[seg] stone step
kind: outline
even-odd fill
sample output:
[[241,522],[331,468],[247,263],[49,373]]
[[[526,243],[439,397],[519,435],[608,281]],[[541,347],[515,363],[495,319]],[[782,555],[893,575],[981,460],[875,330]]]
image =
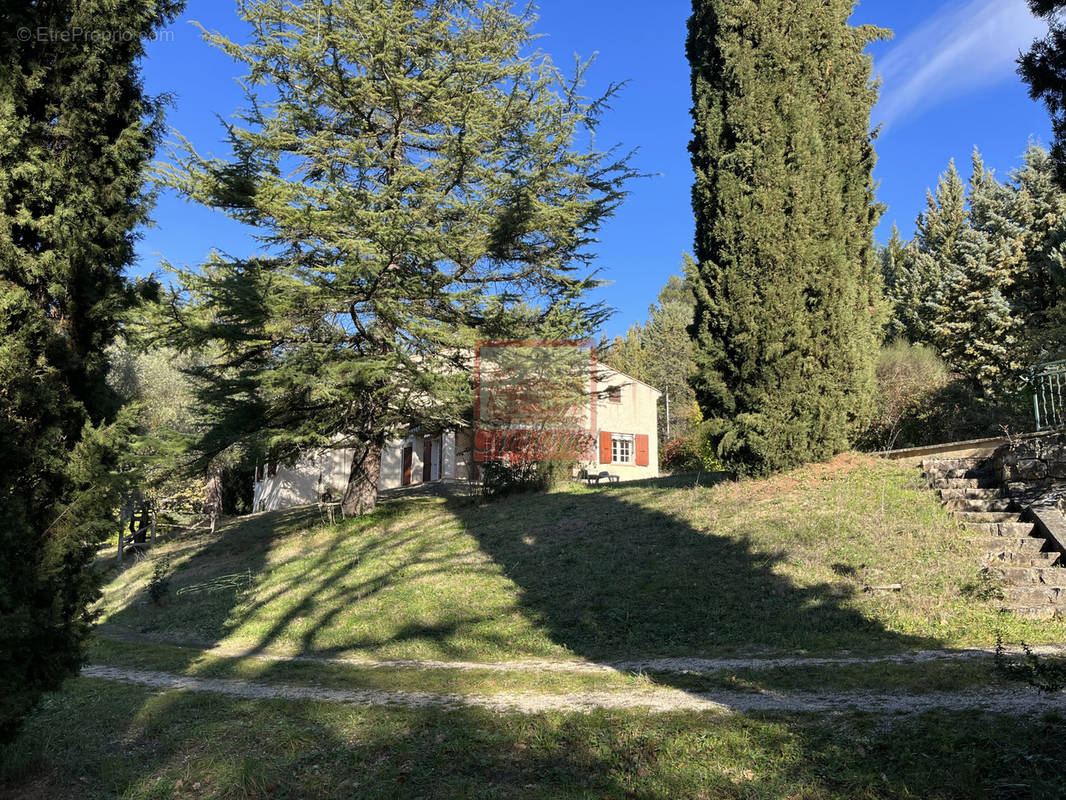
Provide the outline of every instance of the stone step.
[[998,482],[994,476],[989,476],[982,478],[939,478],[931,482],[932,487],[938,489],[962,489],[993,488],[998,487]]
[[986,554],[983,566],[995,569],[1002,565],[1033,567],[1049,567],[1055,564],[1060,559],[1060,554],[1056,552],[1026,552],[1004,551],[1002,552],[990,552]]
[[1006,586],[1003,590],[1006,602],[1010,605],[1035,606],[1048,605],[1066,605],[1066,587],[1043,585],[1029,585],[1025,586]]
[[1066,569],[1056,567],[992,566],[991,570],[1007,580],[1014,586],[1020,586],[1035,585],[1051,587],[1066,587]]
[[1001,606],[1000,610],[1021,617],[1034,620],[1048,621],[1060,616],[1065,609],[1051,605],[1027,605],[1017,604],[1015,605],[1005,605]]
[[1013,504],[1011,498],[953,498],[943,502],[943,506],[954,512],[990,512],[1009,511]]
[[981,522],[990,523],[1013,522],[1019,521],[1020,514],[1013,512],[968,512],[960,511],[955,513],[956,518],[961,522],[972,522],[977,523]]
[[1035,529],[1035,525],[1030,522],[995,522],[991,523],[975,522],[962,522],[962,528],[966,531],[987,536],[1002,536],[1017,537],[1030,536]]
[[970,457],[955,458],[932,458],[921,460],[921,467],[926,470],[933,469],[972,468],[981,466],[986,467],[990,464],[990,459],[986,458]]
[[1000,499],[1002,495],[998,488],[985,488],[968,487],[964,488],[940,488],[938,492],[941,499],[945,501],[955,499]]
[[973,537],[968,539],[979,544],[987,554],[1010,553],[1039,553],[1047,542],[1043,538],[1033,537],[1014,537],[998,536],[996,537]]
[[960,468],[932,469],[925,472],[927,479],[931,482],[946,479],[959,479],[994,480],[996,475],[985,469],[978,469],[959,467]]

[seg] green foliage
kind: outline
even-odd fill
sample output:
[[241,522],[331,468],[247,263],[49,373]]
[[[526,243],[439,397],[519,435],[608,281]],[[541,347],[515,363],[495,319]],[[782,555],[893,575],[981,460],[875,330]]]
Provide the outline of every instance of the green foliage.
[[483,495],[490,497],[502,497],[518,493],[548,491],[557,486],[570,477],[577,462],[557,461],[539,461],[521,460],[513,461],[491,460],[480,463]]
[[1003,644],[1002,636],[997,636],[994,664],[996,673],[1005,679],[1023,682],[1044,692],[1059,693],[1066,687],[1066,661],[1061,658],[1041,658],[1023,641],[1021,645],[1024,655],[1023,659],[1009,656]]
[[969,187],[963,185],[952,163],[928,201],[930,207],[918,218],[916,236],[905,245],[896,234],[881,254],[887,296],[894,308],[889,330],[911,342],[931,345],[975,396],[993,404],[1012,405],[1025,386],[1030,366],[1066,353],[1066,196],[1056,183],[1053,160],[1044,149],[1031,144],[1020,167],[1004,183],[996,179],[975,149]]
[[698,424],[683,435],[679,435],[664,443],[660,450],[660,463],[663,468],[672,472],[715,472],[724,471],[725,467],[717,456],[715,437],[707,435],[713,432],[714,428]]
[[[78,668],[90,618],[86,605],[97,596],[96,581],[87,569],[97,542],[113,528],[113,510],[120,504],[127,465],[123,456],[136,422],[129,413],[116,417],[120,401],[107,385],[107,347],[117,333],[122,309],[135,301],[139,290],[123,276],[133,257],[134,229],[145,221],[150,199],[145,190],[143,168],[152,155],[161,127],[160,105],[143,94],[137,67],[145,38],[177,12],[180,2],[136,0],[61,0],[50,3],[13,0],[0,11],[5,36],[0,37],[0,407],[0,450],[4,455],[0,491],[0,740],[10,738],[43,691],[54,689]],[[20,28],[34,33],[26,42],[13,34]]]
[[940,282],[925,305],[931,310],[930,339],[954,371],[970,380],[978,392],[1001,395],[1016,388],[1025,365],[1019,359],[1018,343],[1023,321],[1014,311],[1009,300],[1012,289],[1019,281],[1024,256],[1020,226],[1010,218],[1012,192],[985,169],[979,154],[975,150],[968,198],[969,211],[965,227],[959,231],[951,251],[941,251],[941,262],[944,267]]
[[697,0],[689,22],[688,55],[692,72],[694,135],[690,147],[696,177],[692,193],[696,222],[696,308],[692,327],[697,371],[692,384],[710,430],[717,431],[717,454],[729,468],[746,473],[762,473],[829,456],[849,447],[849,437],[871,414],[875,360],[883,323],[880,276],[872,245],[872,230],[881,212],[873,198],[873,150],[868,117],[876,96],[866,44],[885,35],[880,29],[848,27],[851,0],[776,0],[764,4],[735,0]]
[[1044,19],[1048,23],[1049,29],[1045,37],[1034,42],[1029,51],[1019,58],[1019,72],[1024,82],[1029,85],[1029,95],[1034,100],[1043,100],[1051,117],[1054,139],[1051,155],[1056,167],[1056,177],[1059,185],[1066,188],[1066,26],[1062,18],[1062,12],[1066,5],[1062,0],[1029,0],[1029,6],[1033,14]]
[[153,572],[146,589],[149,600],[154,604],[161,605],[170,595],[170,560],[169,555],[165,555],[153,561]]
[[913,343],[931,343],[934,312],[929,303],[931,296],[941,288],[949,264],[955,259],[959,238],[966,226],[965,188],[952,159],[946,172],[940,176],[935,193],[927,192],[927,209],[918,215],[914,239],[905,245],[901,242],[895,228],[886,253],[882,257],[886,296],[892,307],[892,315],[887,332],[890,338],[902,337]]
[[255,227],[266,252],[246,260],[217,256],[198,269],[176,271],[185,294],[171,300],[171,341],[178,347],[219,353],[217,359],[197,372],[205,431],[196,444],[202,466],[236,445],[284,461],[321,446],[358,448],[344,503],[346,514],[374,508],[378,452],[389,434],[412,423],[441,428],[462,422],[472,401],[467,353],[478,337],[515,338],[532,324],[574,337],[589,335],[604,311],[580,299],[597,282],[583,273],[597,228],[622,200],[630,170],[623,156],[596,149],[590,136],[615,87],[595,101],[581,95],[588,63],[567,79],[543,55],[533,52],[532,13],[513,14],[507,2],[387,2],[383,0],[313,0],[297,5],[245,0],[238,9],[251,31],[245,45],[211,34],[209,41],[248,69],[248,105],[226,129],[233,155],[224,160],[203,158],[186,142],[163,179],[189,198]]
[[[602,353],[605,363],[664,392],[658,407],[658,430],[660,441],[666,441],[672,433],[684,434],[692,424],[697,412],[694,392],[689,381],[694,372],[693,343],[687,329],[692,322],[694,305],[693,280],[695,265],[686,253],[683,264],[683,278],[672,274],[659,294],[656,302],[649,307],[649,318],[645,323],[632,325],[623,337],[617,337]],[[667,395],[669,399],[669,425],[667,421]]]
[[900,339],[882,347],[877,364],[878,405],[872,424],[859,441],[865,449],[886,450],[924,442],[912,441],[917,420],[928,414],[937,393],[951,381],[949,370],[933,349],[922,345],[912,345]]

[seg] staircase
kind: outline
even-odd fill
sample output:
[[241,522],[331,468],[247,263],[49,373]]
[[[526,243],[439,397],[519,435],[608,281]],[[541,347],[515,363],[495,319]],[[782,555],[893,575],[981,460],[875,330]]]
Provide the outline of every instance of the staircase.
[[963,529],[983,549],[982,568],[1005,581],[1002,609],[1028,618],[1047,619],[1066,614],[1066,571],[1059,563],[1060,553],[1051,551],[1051,544],[1037,532],[1034,523],[1025,522],[1010,498],[1003,496],[991,467],[990,459],[962,458],[929,460],[922,461],[922,469],[931,487],[937,490],[944,505],[951,510]]

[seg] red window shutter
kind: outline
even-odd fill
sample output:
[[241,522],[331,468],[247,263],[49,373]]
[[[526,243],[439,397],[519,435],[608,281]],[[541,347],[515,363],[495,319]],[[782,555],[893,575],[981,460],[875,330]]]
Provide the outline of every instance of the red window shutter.
[[491,432],[480,428],[475,431],[475,451],[474,455],[476,460],[487,460],[493,457],[493,437]]
[[599,437],[600,446],[599,449],[600,453],[599,462],[602,464],[608,464],[612,462],[612,436],[610,432],[606,431],[601,431]]
[[641,466],[645,466],[649,465],[649,436],[645,434],[636,434],[635,438],[636,452],[636,465]]

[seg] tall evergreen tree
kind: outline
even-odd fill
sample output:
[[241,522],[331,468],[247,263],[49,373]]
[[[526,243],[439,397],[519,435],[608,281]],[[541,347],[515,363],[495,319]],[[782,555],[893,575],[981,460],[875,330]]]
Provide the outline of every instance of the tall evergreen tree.
[[911,343],[933,344],[936,307],[930,303],[933,297],[940,289],[945,274],[958,259],[958,240],[967,226],[966,189],[952,159],[947,170],[939,178],[935,192],[926,191],[926,209],[917,217],[915,237],[900,251],[896,261],[896,276],[888,296],[894,307],[892,329]]
[[873,150],[868,117],[876,95],[864,46],[884,33],[876,28],[848,26],[851,0],[776,0],[754,3],[737,0],[694,0],[687,45],[692,74],[694,136],[691,145],[698,276],[692,334],[696,342],[694,389],[705,417],[716,432],[719,457],[741,471],[757,473],[829,456],[847,447],[850,431],[870,413],[875,355],[883,321],[879,270],[873,250],[872,231],[881,209],[873,202]]
[[222,351],[224,359],[203,373],[208,430],[199,444],[205,460],[239,443],[290,458],[311,447],[342,446],[356,450],[343,507],[346,513],[366,512],[375,506],[381,447],[396,428],[416,421],[426,427],[457,424],[471,400],[466,352],[478,335],[504,333],[516,319],[507,309],[523,299],[577,335],[588,335],[599,314],[579,299],[593,281],[577,271],[591,259],[587,246],[601,222],[622,199],[627,161],[593,146],[589,139],[606,101],[581,97],[586,64],[568,81],[543,55],[532,53],[531,13],[516,16],[504,0],[473,3],[457,0],[309,0],[301,4],[243,0],[238,11],[252,29],[247,45],[210,35],[209,40],[248,68],[248,107],[228,129],[233,155],[229,160],[203,159],[187,146],[168,178],[184,194],[255,227],[266,254],[241,261],[218,256],[200,269],[179,274],[192,302],[174,305],[176,344]]
[[[693,344],[687,330],[693,319],[694,299],[692,284],[695,266],[686,253],[683,266],[684,278],[672,274],[650,308],[648,321],[630,326],[624,337],[617,337],[606,351],[606,362],[611,366],[662,391],[665,395],[658,408],[659,436],[664,442],[668,433],[675,435],[686,431],[696,411],[695,396],[689,381],[694,371]],[[669,425],[667,421],[667,395],[669,399]]]
[[969,379],[977,393],[989,396],[1015,390],[1022,370],[1019,354],[1020,320],[1014,313],[1009,300],[1018,281],[1023,257],[1021,231],[1011,218],[1011,190],[994,178],[975,148],[969,193],[967,224],[957,233],[953,231],[951,246],[938,253],[942,270],[939,282],[927,302],[931,320],[931,339],[941,355],[954,370]]
[[1054,137],[1051,154],[1052,162],[1056,166],[1055,177],[1060,187],[1066,187],[1066,25],[1061,14],[1066,7],[1064,0],[1027,0],[1032,13],[1048,22],[1049,30],[1045,37],[1034,42],[1029,51],[1018,59],[1018,71],[1024,82],[1028,84],[1030,97],[1035,100],[1042,100],[1047,108],[1051,118]]
[[883,246],[878,246],[876,251],[881,270],[883,288],[890,310],[889,318],[885,328],[886,339],[894,340],[904,337],[904,325],[900,317],[901,305],[900,291],[903,287],[903,274],[905,250],[905,243],[897,226],[893,223],[888,243]]
[[1024,326],[1025,359],[1029,365],[1048,360],[1066,357],[1066,195],[1058,181],[1058,166],[1050,153],[1039,145],[1031,144],[1025,153],[1023,165],[1011,173],[1011,183],[1014,190],[1010,215],[1021,236],[1020,249],[1024,256],[1023,268],[1012,292],[1011,302],[1014,312]]
[[160,123],[158,106],[143,93],[137,66],[144,40],[176,13],[180,3],[149,0],[9,0],[0,9],[0,214],[0,448],[5,461],[0,480],[0,739],[11,737],[43,691],[53,689],[81,665],[83,640],[89,627],[88,603],[96,597],[96,583],[87,566],[102,535],[110,530],[119,458],[110,441],[129,427],[127,420],[113,424],[118,405],[106,382],[108,367],[105,348],[115,336],[122,307],[134,298],[123,272],[133,259],[134,231],[147,214],[143,170],[155,147]]

